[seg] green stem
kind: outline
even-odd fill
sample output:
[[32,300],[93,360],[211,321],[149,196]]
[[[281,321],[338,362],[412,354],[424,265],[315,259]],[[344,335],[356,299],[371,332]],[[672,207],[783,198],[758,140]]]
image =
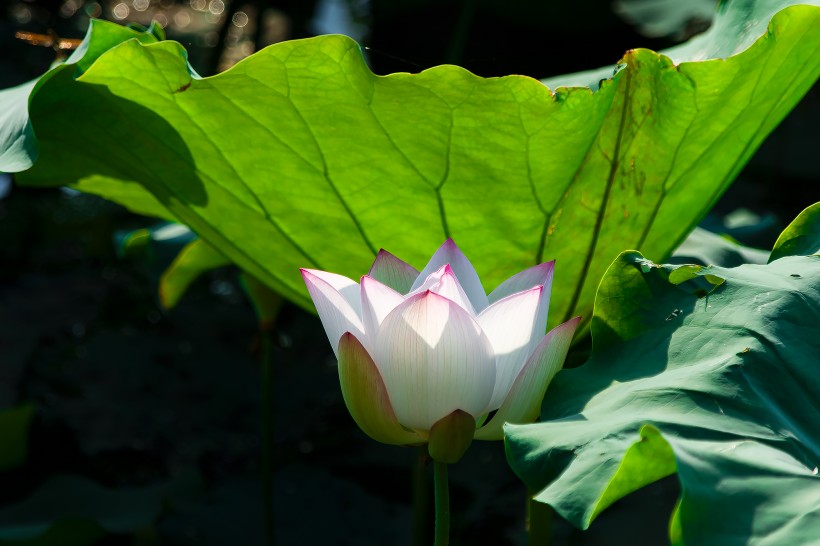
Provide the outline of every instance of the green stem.
[[449,542],[450,515],[449,500],[449,490],[446,464],[435,460],[434,465],[435,499],[435,539],[434,546],[448,546]]
[[528,546],[551,546],[553,542],[553,510],[549,505],[535,501],[532,495],[528,494],[527,511],[527,524]]
[[263,501],[266,541],[266,546],[273,546],[275,542],[274,537],[273,479],[273,431],[274,427],[273,410],[273,391],[272,350],[271,332],[263,330],[260,333],[261,338],[262,378],[262,475]]
[[444,58],[445,64],[459,64],[463,62],[464,53],[468,39],[470,28],[472,24],[476,9],[476,0],[463,0],[459,17],[451,37],[451,40]]
[[413,524],[411,542],[412,546],[428,546],[429,518],[429,475],[427,469],[427,463],[429,459],[426,444],[418,448],[416,459],[413,464],[412,474],[413,484],[413,503],[412,510]]

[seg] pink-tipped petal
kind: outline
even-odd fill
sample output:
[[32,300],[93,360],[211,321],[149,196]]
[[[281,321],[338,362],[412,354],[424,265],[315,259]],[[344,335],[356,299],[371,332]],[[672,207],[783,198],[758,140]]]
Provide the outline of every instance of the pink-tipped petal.
[[388,286],[368,276],[364,276],[361,280],[361,294],[362,314],[365,331],[367,332],[369,339],[375,339],[376,332],[378,332],[379,326],[386,316],[396,307],[404,301],[404,297],[399,293]]
[[460,250],[452,239],[447,239],[443,245],[438,249],[425,267],[421,272],[411,288],[411,292],[420,287],[430,274],[436,271],[446,264],[450,265],[477,313],[483,310],[488,304],[486,293],[472,264]]
[[515,293],[530,289],[536,286],[543,286],[546,288],[545,292],[549,294],[553,278],[555,261],[542,263],[520,272],[501,283],[496,289],[492,291],[488,297],[490,304]]
[[325,282],[338,292],[356,312],[358,316],[361,316],[361,307],[359,291],[359,284],[345,276],[320,270],[302,269],[303,279],[306,273]]
[[452,268],[449,264],[446,264],[436,271],[430,274],[420,286],[409,293],[408,297],[428,290],[444,297],[458,304],[473,316],[477,314],[469,298],[459,281]]
[[417,435],[403,429],[397,420],[381,376],[373,360],[358,339],[352,333],[344,333],[339,344],[339,364],[338,368],[342,392],[345,403],[351,415],[358,425],[368,436],[382,443],[398,445],[414,444],[424,442]]
[[490,409],[498,408],[504,400],[512,384],[538,343],[543,337],[545,319],[538,315],[547,315],[541,306],[541,293],[543,288],[539,286],[506,297],[490,305],[476,319],[489,339],[496,356],[496,380],[493,395],[490,404]]
[[465,411],[475,418],[486,412],[492,395],[495,378],[495,366],[491,344],[474,318],[453,301],[428,291],[410,297],[390,313],[382,323],[375,344],[375,359],[378,364],[397,417],[402,425],[421,431],[427,431],[440,419],[458,409]]
[[[338,342],[344,332],[352,332],[364,339],[364,327],[361,317],[361,305],[358,284],[353,281],[342,276],[315,270],[301,269],[302,275],[335,354],[338,359]],[[350,296],[353,291],[356,297],[351,300]]]
[[540,330],[539,334],[544,334],[546,327],[546,314],[548,313],[555,261],[542,263],[523,271],[504,281],[494,290],[489,294],[488,299],[491,304],[503,298],[518,292],[530,289],[536,286],[543,286],[542,299],[542,305],[545,310],[544,315],[545,320],[543,329]]
[[415,268],[385,250],[381,249],[378,253],[375,260],[370,269],[368,276],[376,280],[402,294],[406,294],[410,291],[413,284],[419,275],[419,271]]
[[538,345],[515,380],[506,398],[492,419],[481,428],[476,431],[475,438],[482,440],[503,440],[503,423],[523,424],[532,422],[538,417],[543,399],[548,386],[555,374],[562,368],[574,334],[581,317],[576,317],[552,329]]

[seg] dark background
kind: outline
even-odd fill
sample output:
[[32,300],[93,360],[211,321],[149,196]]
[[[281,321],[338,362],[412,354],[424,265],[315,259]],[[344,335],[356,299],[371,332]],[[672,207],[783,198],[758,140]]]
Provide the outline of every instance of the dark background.
[[[38,190],[19,188],[0,177],[0,409],[31,401],[36,407],[25,466],[0,474],[0,515],[57,474],[78,474],[121,492],[154,484],[184,483],[186,501],[168,502],[154,522],[131,533],[105,534],[98,545],[255,545],[263,543],[260,473],[260,336],[254,314],[232,268],[215,271],[198,280],[176,309],[163,311],[156,296],[157,278],[179,247],[157,244],[126,258],[118,252],[117,235],[156,223],[93,196],[60,189]],[[708,26],[702,16],[680,20],[676,30],[664,36],[646,37],[614,12],[610,2],[376,0],[350,3],[353,23],[316,19],[321,6],[311,0],[230,2],[155,0],[92,2],[84,0],[39,0],[0,2],[0,87],[16,85],[42,74],[55,59],[56,51],[14,39],[15,31],[49,32],[68,38],[82,37],[90,16],[123,22],[165,21],[168,37],[185,44],[195,69],[205,76],[223,70],[245,55],[274,41],[354,28],[375,73],[414,72],[444,62],[459,64],[484,77],[518,73],[540,78],[612,64],[630,47],[665,48]],[[275,503],[278,544],[411,544],[413,466],[418,463],[415,450],[379,445],[357,430],[341,400],[334,358],[317,317],[285,304],[274,332]],[[765,249],[798,212],[819,198],[817,153],[820,106],[815,90],[802,102],[761,148],[704,225]],[[525,490],[505,464],[502,444],[476,442],[462,461],[451,468],[453,544],[524,544]],[[665,544],[668,517],[678,493],[674,476],[615,504],[583,534],[556,520],[556,544]],[[59,501],[71,503],[76,492],[65,491]]]

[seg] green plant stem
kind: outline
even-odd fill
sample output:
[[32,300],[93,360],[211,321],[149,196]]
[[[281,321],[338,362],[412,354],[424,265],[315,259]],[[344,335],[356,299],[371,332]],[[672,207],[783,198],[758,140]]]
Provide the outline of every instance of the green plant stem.
[[275,542],[274,535],[273,479],[273,431],[274,427],[273,410],[273,396],[272,343],[270,331],[260,330],[261,339],[262,375],[262,466],[262,477],[263,501],[266,541],[266,546],[273,546]]
[[553,510],[549,505],[535,501],[532,495],[528,493],[527,500],[527,522],[528,546],[551,546],[553,542]]
[[434,546],[448,546],[449,542],[450,515],[449,500],[449,490],[446,464],[435,460],[434,465],[435,501],[435,537]]
[[468,40],[470,28],[472,25],[477,5],[476,0],[463,0],[455,28],[451,36],[451,40],[444,58],[445,64],[463,64],[464,51]]
[[413,463],[412,474],[412,482],[413,499],[412,497],[413,523],[411,541],[412,546],[429,546],[429,538],[428,534],[429,530],[429,475],[427,469],[427,463],[429,459],[427,451],[427,446],[424,445],[417,448],[417,456]]

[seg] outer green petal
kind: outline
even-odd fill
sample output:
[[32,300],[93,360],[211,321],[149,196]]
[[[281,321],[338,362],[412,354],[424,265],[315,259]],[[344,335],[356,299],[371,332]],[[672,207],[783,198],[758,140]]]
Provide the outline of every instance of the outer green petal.
[[407,294],[410,290],[414,282],[419,275],[419,271],[409,264],[391,254],[383,249],[380,249],[369,271],[368,276],[375,279],[402,294]]
[[493,418],[475,433],[475,439],[484,440],[503,440],[503,424],[508,423],[524,424],[535,421],[539,413],[546,389],[554,376],[562,367],[571,343],[573,336],[581,318],[576,317],[552,329],[539,344],[517,377],[503,403]]
[[396,418],[383,381],[376,365],[359,340],[352,333],[345,333],[341,338],[339,344],[339,375],[344,400],[351,415],[361,429],[373,439],[386,444],[402,445],[424,443],[417,435],[403,429]]
[[449,464],[454,464],[460,460],[472,442],[476,428],[476,422],[472,415],[462,410],[456,410],[450,414],[436,422],[430,430],[428,452],[434,460]]

